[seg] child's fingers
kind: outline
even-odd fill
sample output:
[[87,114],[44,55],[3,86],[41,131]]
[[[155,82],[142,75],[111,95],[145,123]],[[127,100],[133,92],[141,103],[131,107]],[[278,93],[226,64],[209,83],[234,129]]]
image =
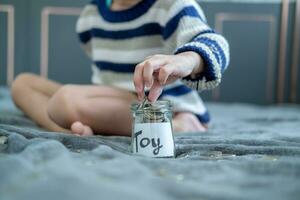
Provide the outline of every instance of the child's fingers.
[[161,85],[160,84],[158,81],[154,81],[154,83],[151,88],[149,92],[148,99],[150,102],[154,102],[158,99],[161,94],[163,90],[163,86]]
[[163,57],[154,56],[149,59],[143,62],[143,77],[144,85],[149,88],[151,88],[154,81],[153,78],[153,74],[155,70],[156,70],[166,63],[166,59]]
[[146,87],[151,88],[151,87],[153,83],[153,76],[154,68],[151,62],[152,61],[147,61],[144,63],[143,72],[143,80]]
[[158,78],[159,82],[161,85],[165,85],[169,77],[173,72],[174,70],[172,69],[174,69],[173,65],[169,64],[166,65],[160,68]]
[[164,57],[160,56],[161,57],[156,56],[152,56],[152,57],[137,65],[135,69],[134,76],[134,84],[139,97],[139,98],[143,98],[144,92],[144,87],[146,86],[150,88],[152,85],[154,81],[153,78],[153,74],[155,70],[166,63],[166,59]]
[[135,68],[135,70],[133,79],[136,91],[139,99],[141,100],[143,98],[144,92],[143,75],[143,63],[138,64]]

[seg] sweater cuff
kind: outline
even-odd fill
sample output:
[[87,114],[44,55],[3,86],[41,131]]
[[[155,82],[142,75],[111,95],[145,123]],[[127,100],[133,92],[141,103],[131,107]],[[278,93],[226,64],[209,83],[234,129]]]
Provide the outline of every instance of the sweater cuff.
[[198,53],[202,58],[204,62],[204,71],[197,75],[196,78],[192,78],[190,75],[182,79],[184,83],[190,87],[196,88],[199,90],[205,90],[212,89],[219,85],[221,81],[222,74],[221,73],[220,65],[214,55],[214,51],[204,44],[192,42],[184,45],[176,50],[174,54],[177,54],[189,51],[192,51]]

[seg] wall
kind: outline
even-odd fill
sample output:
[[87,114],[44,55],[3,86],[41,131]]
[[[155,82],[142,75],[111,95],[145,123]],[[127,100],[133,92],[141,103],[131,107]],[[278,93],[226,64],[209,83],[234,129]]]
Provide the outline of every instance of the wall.
[[8,9],[3,5],[8,5],[12,8],[7,12],[0,12],[0,60],[1,67],[0,84],[6,84],[8,80],[6,79],[7,69],[11,67],[7,62],[7,43],[9,37],[13,37],[13,33],[9,32],[7,25],[8,12],[15,16],[14,24],[15,28],[14,35],[14,75],[15,76],[21,72],[27,71],[41,74],[57,81],[65,83],[88,83],[90,79],[90,63],[82,51],[78,42],[78,38],[75,32],[75,24],[81,8],[89,1],[83,0],[79,1],[67,0],[26,0],[22,1],[18,0],[1,0],[0,7]]
[[[295,1],[283,0],[284,5],[280,0],[258,1],[208,1],[198,1],[206,13],[210,25],[227,38],[231,46],[231,64],[224,77],[223,82],[220,87],[212,91],[206,91],[201,94],[207,101],[244,102],[262,104],[267,104],[279,102],[300,102],[300,69],[298,57],[300,43],[295,25],[300,23],[299,19],[295,24],[297,14]],[[90,83],[90,63],[80,48],[75,31],[75,23],[81,8],[89,0],[0,0],[0,84],[4,85],[21,72],[28,71],[40,74],[64,83]]]

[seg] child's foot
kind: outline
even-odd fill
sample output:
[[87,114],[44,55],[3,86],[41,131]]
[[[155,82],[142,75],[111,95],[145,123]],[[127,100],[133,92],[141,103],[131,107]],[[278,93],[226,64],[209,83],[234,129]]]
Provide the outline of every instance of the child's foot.
[[75,134],[77,134],[83,136],[89,136],[94,135],[94,134],[91,128],[90,127],[85,125],[78,121],[74,122],[71,126],[71,131]]
[[176,114],[173,120],[173,124],[174,132],[203,132],[207,131],[207,127],[199,122],[199,121],[195,115],[191,113],[185,112],[180,113]]

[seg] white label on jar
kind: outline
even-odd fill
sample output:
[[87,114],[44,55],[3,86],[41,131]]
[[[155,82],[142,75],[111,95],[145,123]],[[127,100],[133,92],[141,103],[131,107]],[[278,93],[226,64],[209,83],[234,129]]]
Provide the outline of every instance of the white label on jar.
[[133,153],[136,154],[152,157],[174,157],[174,143],[172,133],[172,128],[169,122],[164,123],[138,123],[134,125],[134,129],[132,137],[132,145]]

